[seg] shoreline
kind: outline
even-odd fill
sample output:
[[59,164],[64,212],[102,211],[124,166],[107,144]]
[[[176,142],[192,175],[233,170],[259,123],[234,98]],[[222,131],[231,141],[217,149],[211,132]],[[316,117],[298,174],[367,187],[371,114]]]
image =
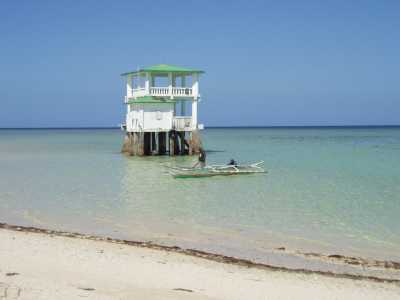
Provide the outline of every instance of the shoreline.
[[[215,262],[220,263],[262,270],[277,271],[310,275],[315,274],[333,278],[337,278],[368,281],[380,283],[388,283],[400,286],[400,279],[341,272],[326,271],[303,268],[293,268],[257,262],[247,259],[216,253],[190,248],[184,248],[177,246],[170,246],[154,243],[150,241],[138,241],[121,239],[66,231],[48,229],[30,226],[23,226],[4,223],[0,223],[0,229],[19,232],[42,234],[50,236],[65,237],[69,238],[104,242],[123,245],[132,247],[143,248],[168,252],[199,258]],[[346,256],[337,254],[324,254],[309,252],[300,252],[296,251],[287,254],[295,255],[309,259],[315,259],[335,264],[360,267],[364,269],[369,268],[399,272],[400,268],[400,262],[367,259],[359,257]],[[279,252],[286,251],[285,246],[273,249]]]
[[132,241],[128,243],[94,236],[88,237],[71,233],[29,229],[25,231],[20,227],[0,228],[0,299],[31,299],[45,300],[54,299],[65,300],[86,298],[99,300],[106,299],[196,300],[299,299],[400,299],[400,286],[399,282],[342,276],[277,268],[254,264],[248,261],[195,251]]

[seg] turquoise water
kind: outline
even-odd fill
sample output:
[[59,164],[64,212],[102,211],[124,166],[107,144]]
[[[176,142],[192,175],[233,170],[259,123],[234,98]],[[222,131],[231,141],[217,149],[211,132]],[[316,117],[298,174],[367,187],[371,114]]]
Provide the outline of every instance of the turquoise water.
[[226,163],[231,157],[243,163],[264,160],[268,174],[196,179],[174,179],[165,172],[165,165],[190,165],[196,161],[196,157],[157,157],[139,158],[122,156],[119,152],[123,137],[121,131],[112,129],[68,130],[0,130],[0,222],[100,234],[121,238],[149,240],[161,243],[193,247],[260,259],[264,251],[282,246],[292,250],[347,254],[367,257],[400,260],[400,128],[246,128],[224,129],[205,129],[202,135],[207,154],[208,163]]

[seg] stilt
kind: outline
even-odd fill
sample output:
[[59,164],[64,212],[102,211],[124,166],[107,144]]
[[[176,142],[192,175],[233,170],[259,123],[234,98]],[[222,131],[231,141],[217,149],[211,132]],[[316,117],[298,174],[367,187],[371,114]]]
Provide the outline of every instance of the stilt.
[[198,154],[202,145],[199,132],[198,130],[194,130],[196,131],[192,131],[190,142],[189,141],[192,154]]
[[169,132],[169,145],[170,143],[169,149],[170,155],[173,156],[175,155],[175,145],[174,132],[170,131],[172,132]]
[[[186,138],[186,132],[184,132],[184,140],[185,154],[189,154],[190,150],[190,145],[187,139]],[[190,138],[190,135],[189,136]]]
[[189,132],[189,138],[188,149],[188,153],[189,155],[193,155],[194,154],[193,151],[192,142],[191,144],[192,136],[192,132]]
[[145,132],[144,135],[144,155],[150,155],[151,153],[151,133],[149,132]]
[[187,133],[183,131],[172,131],[168,132],[137,132],[127,133],[125,137],[121,152],[133,156],[156,155],[164,155],[168,152],[170,156],[176,155],[191,155],[198,154],[202,145],[198,131],[189,132]]
[[175,155],[181,154],[180,153],[180,147],[179,140],[179,136],[178,132],[174,132],[174,139],[173,137],[174,143],[174,151]]
[[131,133],[130,136],[130,142],[129,155],[132,156],[137,155],[137,137],[135,133]]
[[185,132],[183,131],[181,132],[179,132],[180,142],[180,154],[183,155],[185,154]]
[[159,149],[158,153],[161,155],[164,155],[166,152],[166,133],[164,132],[159,132],[158,135],[158,141]]
[[152,132],[151,135],[151,144],[152,146],[151,151],[151,155],[158,154],[157,151],[156,135],[156,132]]
[[131,148],[131,133],[126,133],[121,151],[121,153],[129,153]]
[[137,138],[137,155],[139,156],[143,156],[145,155],[144,138],[144,132],[138,132],[137,134],[136,132]]
[[171,131],[170,134],[170,155],[176,155],[180,154],[179,136],[179,133],[175,131]]

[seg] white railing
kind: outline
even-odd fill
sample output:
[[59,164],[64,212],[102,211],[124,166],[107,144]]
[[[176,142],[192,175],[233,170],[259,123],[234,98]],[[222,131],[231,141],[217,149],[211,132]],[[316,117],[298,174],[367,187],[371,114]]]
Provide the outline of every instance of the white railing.
[[150,95],[153,96],[170,96],[169,89],[168,87],[151,87],[150,90]]
[[185,117],[175,116],[173,119],[173,129],[176,130],[180,131],[181,130],[190,130],[192,127],[192,118],[190,117]]
[[180,87],[173,87],[172,90],[172,95],[175,96],[192,96],[192,88]]
[[132,89],[132,97],[141,97],[146,95],[146,89],[144,88],[135,88],[137,89]]
[[141,88],[133,89],[132,88],[131,93],[132,94],[127,97],[140,97],[148,95],[152,96],[167,97],[190,97],[195,96],[192,88],[182,87],[171,87],[173,88],[165,87],[150,87],[148,93],[146,89],[147,88]]

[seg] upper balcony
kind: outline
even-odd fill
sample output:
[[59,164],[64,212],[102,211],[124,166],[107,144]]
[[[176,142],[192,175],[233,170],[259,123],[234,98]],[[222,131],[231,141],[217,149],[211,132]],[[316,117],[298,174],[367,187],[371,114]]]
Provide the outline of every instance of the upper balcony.
[[128,90],[127,98],[134,98],[146,96],[166,97],[175,98],[180,98],[197,97],[200,95],[193,92],[193,88],[189,87],[149,87],[149,89],[139,87],[137,88]]
[[200,96],[198,80],[199,76],[204,71],[168,65],[156,65],[146,68],[140,69],[136,71],[121,74],[127,78],[127,87],[126,100],[133,98],[146,96],[167,97],[171,99],[178,98],[191,98],[196,99]]

